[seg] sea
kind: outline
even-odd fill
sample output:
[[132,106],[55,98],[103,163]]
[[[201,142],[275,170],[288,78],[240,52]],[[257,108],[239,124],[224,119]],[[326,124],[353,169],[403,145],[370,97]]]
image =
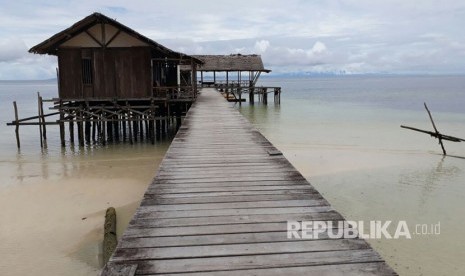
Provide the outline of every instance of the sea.
[[[271,96],[268,104],[231,103],[286,156],[289,160],[330,203],[339,212],[349,221],[363,222],[363,232],[370,232],[370,222],[389,223],[388,232],[394,234],[395,226],[402,222],[407,225],[410,236],[372,238],[367,240],[400,275],[464,275],[465,240],[462,234],[465,224],[462,220],[465,208],[465,143],[443,142],[448,155],[444,157],[438,141],[429,135],[401,128],[401,124],[433,132],[433,127],[424,105],[428,106],[438,130],[444,134],[465,138],[465,76],[395,75],[263,77],[258,85],[282,87],[281,104],[274,104]],[[67,143],[65,149],[60,146],[58,126],[47,127],[47,147],[41,149],[38,126],[20,126],[21,150],[17,150],[14,127],[5,125],[14,119],[12,101],[17,101],[20,118],[38,115],[37,92],[44,98],[57,97],[56,80],[43,81],[0,81],[0,242],[0,275],[24,275],[33,272],[38,275],[96,275],[101,267],[101,244],[103,219],[106,208],[113,206],[118,210],[118,235],[123,232],[139,203],[170,143],[169,137],[153,146],[149,142],[130,145],[126,143],[81,147]]]

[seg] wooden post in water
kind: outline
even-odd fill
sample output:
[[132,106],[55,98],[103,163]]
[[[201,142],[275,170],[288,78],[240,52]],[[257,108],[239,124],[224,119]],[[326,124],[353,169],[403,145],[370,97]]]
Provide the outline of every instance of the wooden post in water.
[[102,140],[102,144],[105,145],[107,141],[106,140],[106,117],[104,112],[102,112],[101,119],[101,132]]
[[74,123],[73,118],[70,118],[69,125],[69,129],[70,143],[73,144],[74,144]]
[[111,207],[106,210],[105,219],[104,229],[103,250],[103,260],[105,264],[107,263],[116,248],[117,244],[116,227],[117,221],[115,208]]
[[97,117],[92,117],[92,142],[95,143],[96,139],[95,135],[96,131]]
[[130,103],[126,102],[127,112],[127,116],[128,132],[128,137],[130,144],[133,144],[133,138],[132,127],[131,123],[132,117],[129,108],[129,104]]
[[60,132],[60,136],[61,146],[64,147],[65,147],[65,137],[64,120],[63,102],[60,98],[59,104],[60,112],[60,120],[59,124]]
[[144,117],[143,115],[139,115],[140,120],[139,121],[139,129],[140,141],[142,142],[144,138],[144,132],[143,125]]
[[154,126],[155,128],[156,109],[153,99],[152,98],[151,105],[151,110],[149,118],[149,126],[150,132],[149,130],[150,135],[150,139],[152,146],[155,142],[155,131]]
[[249,104],[254,105],[254,89],[255,88],[251,87],[249,89]]
[[162,111],[158,110],[156,113],[155,125],[156,133],[156,139],[158,142],[161,138],[161,127],[160,112]]
[[40,145],[42,149],[44,147],[43,140],[43,135],[42,124],[42,120],[40,104],[40,96],[39,92],[37,92],[38,102],[38,115],[39,127]]
[[123,134],[122,140],[125,141],[127,137],[126,122],[126,118],[125,118],[126,116],[124,112],[123,112],[121,116],[122,122],[122,136]]
[[46,140],[47,138],[46,131],[45,116],[43,108],[43,98],[41,97],[39,92],[37,92],[38,94],[39,107],[40,119],[41,120],[43,125],[42,124],[42,129],[43,139]]
[[90,118],[87,118],[86,122],[85,120],[85,140],[87,144],[90,144],[91,130],[91,123]]
[[167,128],[168,122],[167,124],[168,117],[166,113],[166,109],[163,107],[161,107],[160,110],[159,114],[161,125],[161,137],[165,137],[167,133]]
[[134,114],[133,115],[133,134],[134,142],[137,142],[138,138],[138,115]]
[[78,120],[77,119],[78,135],[79,146],[84,146],[84,126],[83,128],[84,120],[83,115],[81,109],[82,108],[81,106],[77,112],[78,116],[76,117]]
[[438,140],[443,152],[443,155],[447,155],[445,148],[443,144],[442,137],[437,129],[434,121],[432,117],[431,113],[426,104],[425,102],[424,105],[424,106],[427,111],[428,114],[432,124],[435,132],[436,132]]
[[19,120],[18,116],[18,112],[17,105],[16,101],[13,102],[15,117],[15,129],[16,139],[18,150],[20,147],[19,129],[19,124],[18,120]]
[[113,140],[112,126],[113,124],[111,117],[111,114],[110,116],[106,124],[107,124],[107,130],[106,128],[108,140],[112,142]]
[[180,127],[182,122],[181,111],[181,109],[178,103],[176,106],[176,130],[179,130]]
[[116,115],[114,116],[115,120],[113,123],[114,137],[117,143],[118,141],[119,143],[120,137],[120,126],[119,128],[120,124],[119,115]]

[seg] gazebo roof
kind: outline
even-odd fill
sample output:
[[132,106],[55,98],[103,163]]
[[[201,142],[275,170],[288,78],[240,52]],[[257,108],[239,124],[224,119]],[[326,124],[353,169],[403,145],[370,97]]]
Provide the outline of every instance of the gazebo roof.
[[232,54],[230,55],[193,55],[191,56],[202,61],[204,63],[196,70],[201,71],[215,71],[219,72],[232,71],[253,71],[264,72],[268,73],[272,71],[265,69],[260,55],[252,55]]

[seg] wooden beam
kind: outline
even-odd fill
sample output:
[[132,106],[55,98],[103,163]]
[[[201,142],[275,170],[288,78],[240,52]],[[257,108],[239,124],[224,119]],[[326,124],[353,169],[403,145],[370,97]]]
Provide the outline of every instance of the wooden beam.
[[102,47],[104,47],[104,45],[99,41],[90,33],[86,30],[85,33],[93,40]]

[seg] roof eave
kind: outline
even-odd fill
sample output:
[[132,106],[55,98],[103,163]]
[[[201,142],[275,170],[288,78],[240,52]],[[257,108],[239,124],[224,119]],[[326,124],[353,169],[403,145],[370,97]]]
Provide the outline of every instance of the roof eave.
[[146,43],[151,47],[169,56],[180,58],[187,58],[192,60],[198,64],[203,64],[203,61],[194,57],[178,52],[172,50],[144,36],[132,29],[100,13],[93,13],[64,30],[54,35],[48,39],[40,43],[29,49],[29,53],[41,54],[57,55],[57,46],[63,43],[71,37],[96,24],[103,23],[112,25],[124,31],[130,35]]

